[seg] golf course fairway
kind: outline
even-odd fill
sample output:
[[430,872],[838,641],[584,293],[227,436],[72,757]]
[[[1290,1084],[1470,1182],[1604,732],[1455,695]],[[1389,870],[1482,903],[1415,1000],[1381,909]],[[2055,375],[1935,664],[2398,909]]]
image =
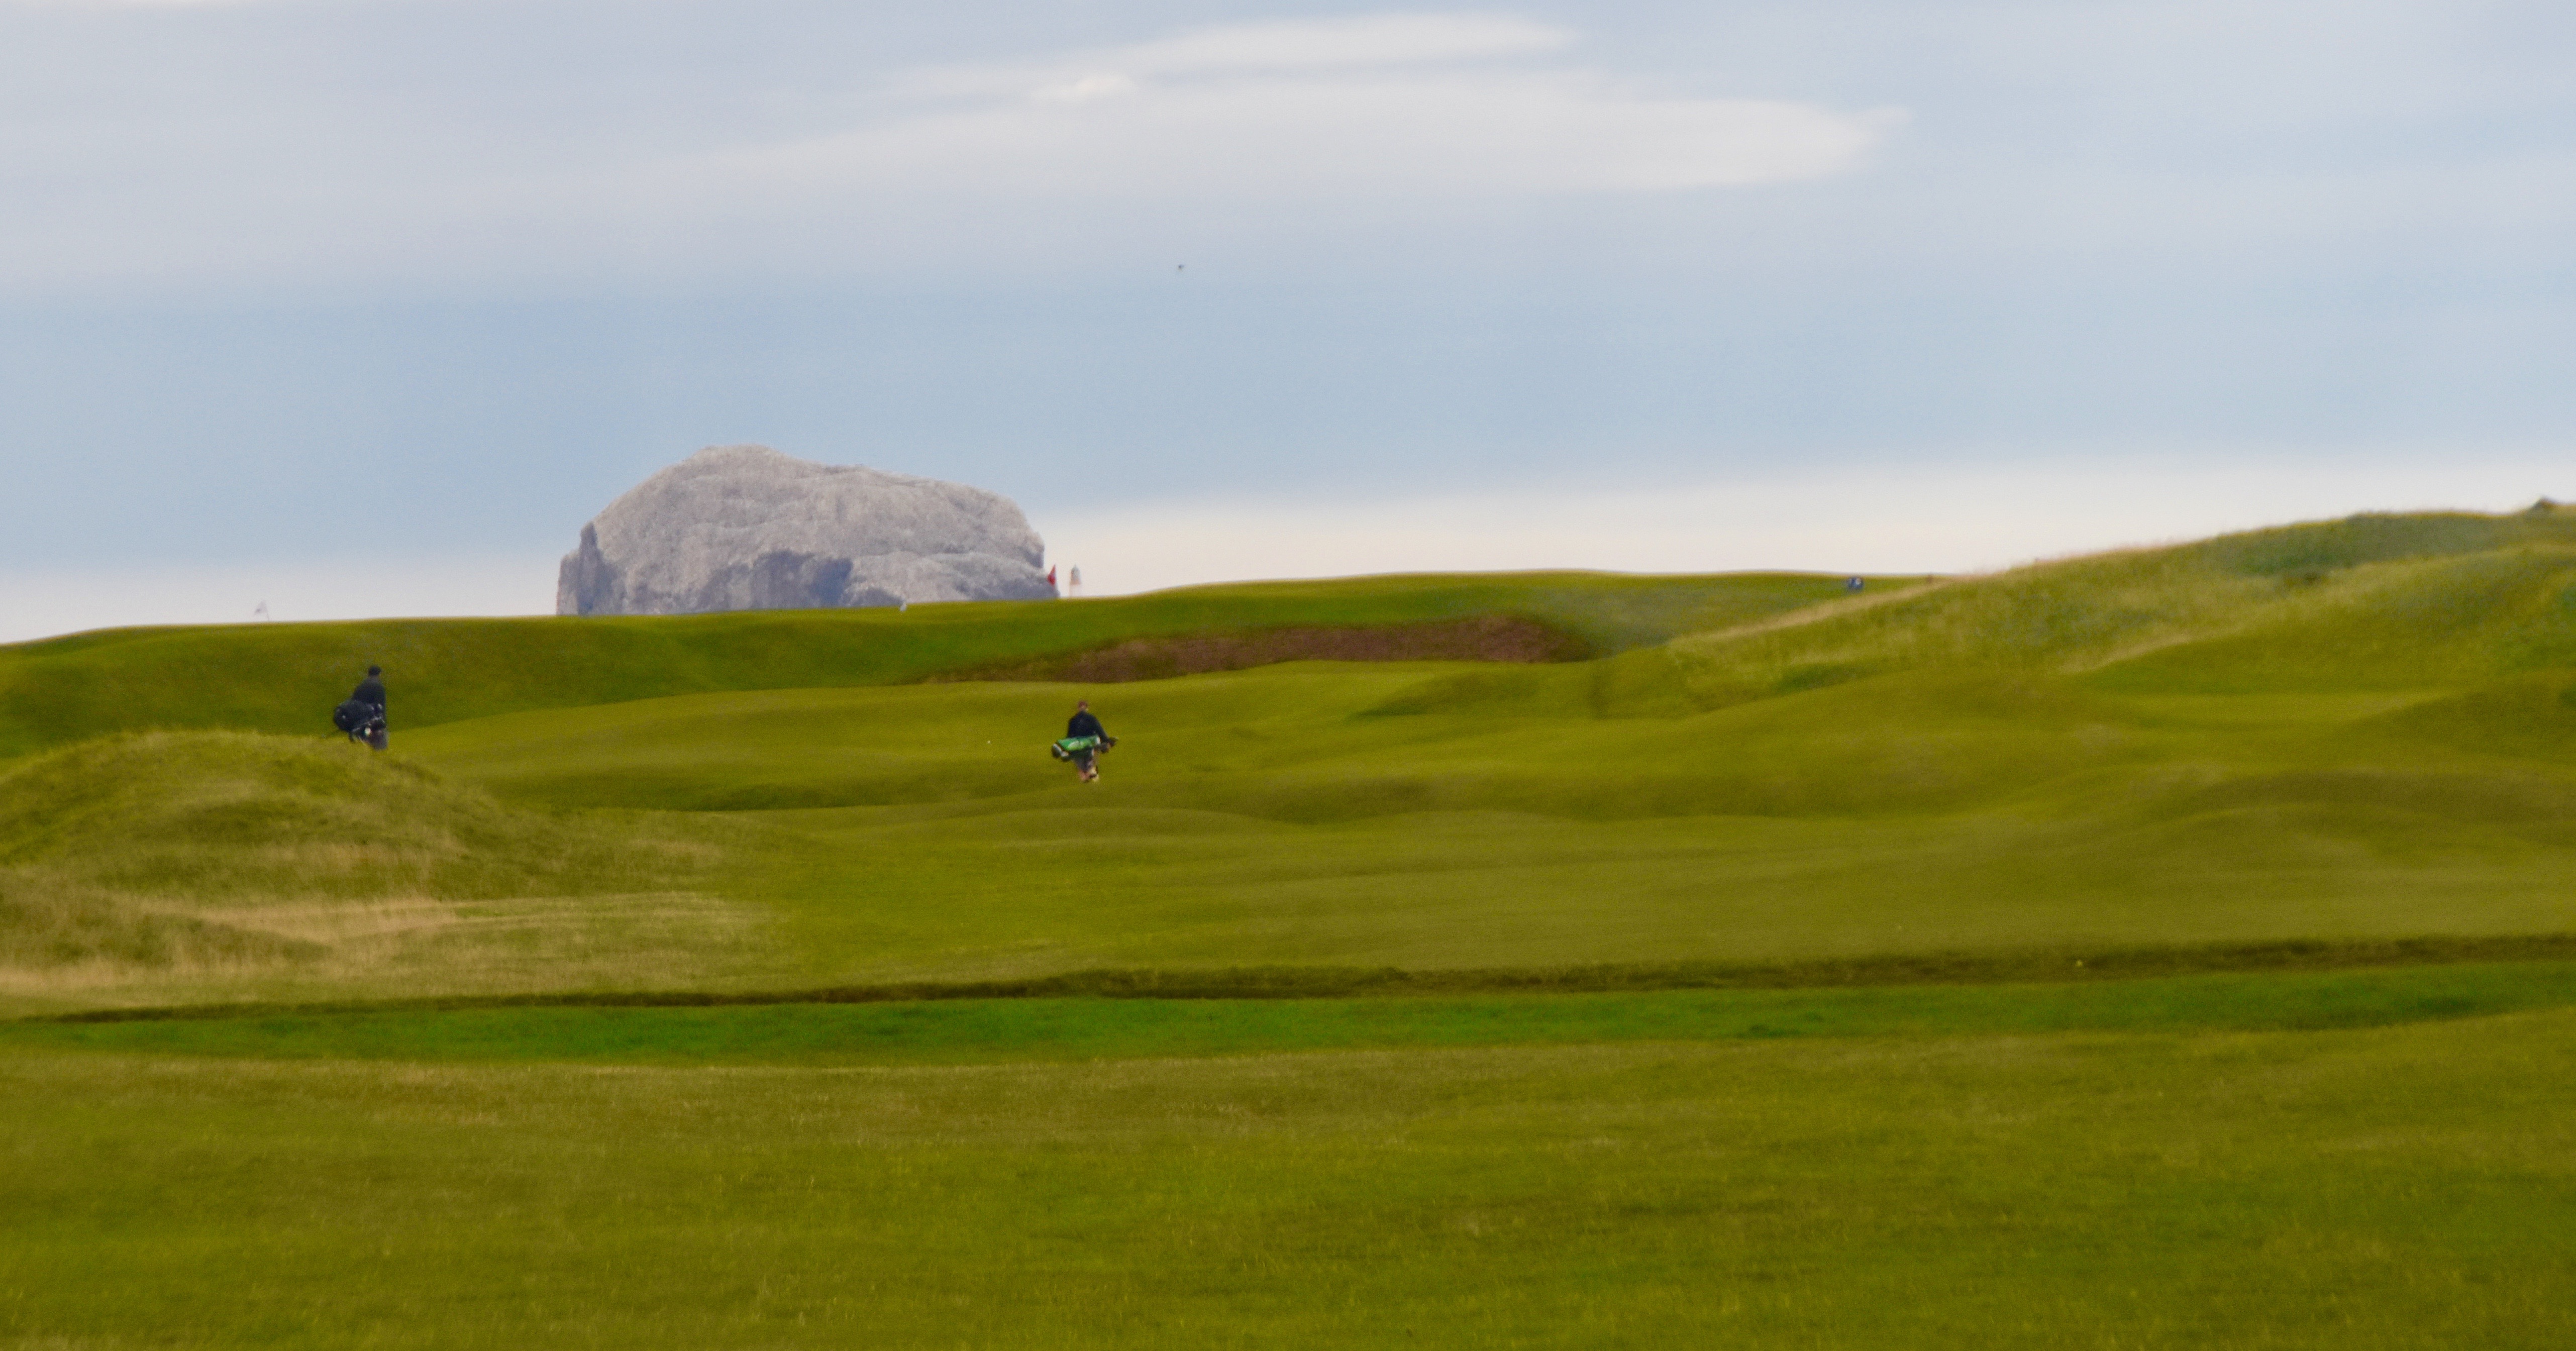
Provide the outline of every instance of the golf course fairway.
[[[2576,515],[2576,511],[2361,517],[1958,578],[1455,576],[1215,587],[1112,600],[608,620],[455,620],[116,631],[0,650],[0,1347],[555,1347],[2559,1347],[2576,1341]],[[324,715],[371,660],[393,690],[390,752],[328,736]],[[1090,786],[1045,754],[1079,697],[1119,740]]]

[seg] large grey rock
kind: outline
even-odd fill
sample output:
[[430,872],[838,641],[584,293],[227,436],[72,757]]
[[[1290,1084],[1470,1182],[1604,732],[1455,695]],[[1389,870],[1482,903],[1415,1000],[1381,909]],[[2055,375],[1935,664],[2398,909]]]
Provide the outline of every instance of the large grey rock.
[[958,600],[1051,599],[1056,594],[1042,573],[1043,544],[1012,501],[977,488],[854,466],[831,466],[799,460],[762,446],[710,447],[644,481],[583,527],[578,550],[564,558],[559,575],[559,615],[671,614],[752,609],[855,607]]

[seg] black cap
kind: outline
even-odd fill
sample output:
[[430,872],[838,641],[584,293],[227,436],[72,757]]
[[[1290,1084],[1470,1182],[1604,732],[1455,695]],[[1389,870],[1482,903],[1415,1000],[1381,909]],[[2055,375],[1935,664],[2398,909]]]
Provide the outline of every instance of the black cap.
[[381,674],[381,667],[374,665],[370,665],[367,670],[366,674],[371,677],[377,676]]

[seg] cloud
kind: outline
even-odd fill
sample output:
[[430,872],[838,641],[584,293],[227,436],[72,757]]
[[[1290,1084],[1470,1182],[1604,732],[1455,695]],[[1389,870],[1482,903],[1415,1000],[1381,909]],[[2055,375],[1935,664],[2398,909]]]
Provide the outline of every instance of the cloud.
[[889,83],[894,91],[916,97],[999,95],[1005,97],[1107,71],[1125,79],[1181,79],[1486,61],[1551,52],[1573,45],[1577,36],[1569,30],[1515,18],[1464,14],[1361,15],[1333,20],[1250,23],[1211,28],[1117,48],[1090,49],[1032,61],[937,67],[904,73]]
[[724,154],[683,168],[736,189],[888,190],[986,196],[1273,199],[1366,196],[1484,196],[1539,192],[1668,191],[1815,178],[1850,170],[1900,119],[1888,113],[1849,114],[1788,102],[1642,97],[1600,76],[1549,72],[1263,77],[1156,86],[1113,71],[1037,88],[1014,102],[902,120],[793,144]]
[[[1576,31],[1522,19],[1472,14],[1381,14],[1323,20],[1235,24],[1007,61],[813,71],[775,91],[743,77],[688,87],[639,117],[623,84],[481,97],[464,81],[368,83],[317,76],[336,60],[265,70],[264,34],[336,51],[401,15],[318,26],[277,16],[207,54],[157,49],[177,72],[157,80],[108,62],[113,79],[0,92],[0,285],[57,289],[284,282],[338,288],[376,277],[442,277],[513,286],[537,279],[884,274],[972,265],[980,277],[1116,258],[1143,229],[1171,239],[1300,239],[1353,220],[1456,227],[1513,198],[1688,193],[1849,173],[1904,119],[1899,111],[1717,96],[1584,63]],[[41,35],[102,58],[143,49],[124,25]],[[247,6],[252,0],[149,0]]]
[[17,8],[35,10],[180,10],[233,8],[262,3],[262,0],[0,0],[0,8]]
[[915,71],[889,81],[887,115],[831,134],[709,155],[671,168],[731,192],[886,190],[993,197],[1285,200],[1693,190],[1812,178],[1849,171],[1904,118],[1893,109],[1850,111],[1797,102],[1716,98],[1648,89],[1606,73],[1548,60],[1576,44],[1572,32],[1519,20],[1463,15],[1402,15],[1226,27],[1042,61]]

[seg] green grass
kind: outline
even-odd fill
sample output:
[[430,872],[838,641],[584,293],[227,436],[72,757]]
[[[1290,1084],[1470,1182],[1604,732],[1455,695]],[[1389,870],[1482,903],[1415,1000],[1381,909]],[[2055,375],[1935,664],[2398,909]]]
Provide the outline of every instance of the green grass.
[[1310,1347],[1314,1346],[2557,1347],[2576,1334],[2576,1262],[2562,1238],[2576,1216],[2576,1015],[2557,1011],[2348,1031],[1747,1040],[864,1069],[433,1064],[347,1060],[271,1061],[22,1050],[0,1058],[0,1336],[28,1346]]
[[777,909],[806,981],[1015,976],[1096,966],[1188,967],[1287,962],[1459,967],[1660,960],[1760,960],[2045,946],[2548,932],[2576,929],[2576,781],[2547,756],[2500,757],[2478,744],[2534,735],[2522,704],[2453,706],[2440,695],[2144,697],[2094,690],[2075,677],[1981,672],[1900,673],[1680,718],[1593,717],[1579,702],[1551,713],[1398,712],[1459,678],[1444,668],[1300,665],[1122,687],[1099,702],[1122,743],[1099,786],[1079,790],[1036,749],[1066,700],[1054,686],[932,687],[685,697],[436,728],[413,739],[416,754],[511,801],[731,813],[763,832],[726,887]]
[[[72,1017],[0,1023],[0,1346],[1289,1346],[2556,1347],[2576,1339],[2576,1097],[2576,516],[2363,517],[1844,597],[1832,578],[1417,577],[1201,590],[1111,602],[605,621],[447,621],[96,634],[1,650],[0,1011]],[[1303,663],[1114,687],[921,681],[1148,636],[1479,616],[1535,618],[1605,655],[1552,665]],[[370,658],[398,673],[396,750],[379,757],[319,737],[318,716]],[[1088,788],[1043,754],[1081,692],[1123,742]]]
[[2242,1031],[2365,1027],[2576,1005],[2576,963],[2551,962],[2427,966],[2350,971],[2203,975],[2081,984],[2013,984],[1305,999],[1040,998],[679,1007],[555,1006],[331,1011],[241,1010],[228,1015],[0,1022],[0,1047],[268,1059],[351,1059],[423,1062],[705,1065],[904,1065],[1264,1054],[1291,1051],[1719,1040],[1784,1037],[1951,1036],[2099,1031]]
[[2576,513],[2365,517],[2223,537],[2193,545],[2097,555],[1909,591],[1678,640],[1673,646],[1701,703],[1739,702],[1898,671],[1960,668],[2094,673],[2096,685],[2137,693],[2341,692],[2481,682],[2532,669],[2576,667]]
[[1503,614],[1536,619],[1605,654],[1660,643],[1680,633],[1735,624],[1842,597],[1841,579],[1795,574],[1654,577],[1575,573],[1385,577],[1195,588],[1104,600],[927,605],[910,609],[740,613],[669,618],[411,620],[116,630],[0,647],[0,758],[117,731],[159,726],[323,734],[329,713],[371,662],[388,668],[396,732],[519,710],[565,708],[682,693],[889,684],[1106,646],[1122,639],[1294,626],[1369,626]]
[[154,732],[110,736],[30,757],[0,775],[0,1005],[29,1006],[467,988],[631,984],[714,978],[736,962],[760,918],[704,892],[729,832],[679,818],[560,813],[507,805],[409,762],[341,742],[230,732]]
[[[43,867],[114,896],[71,895],[20,928],[35,948],[116,958],[115,971],[0,988],[5,1008],[364,997],[369,970],[411,995],[565,988],[772,988],[914,980],[1015,979],[1102,967],[1390,966],[1419,971],[1667,961],[1780,962],[1909,954],[2574,932],[2576,917],[2576,668],[2547,667],[2567,556],[2547,518],[2368,518],[1861,597],[1595,661],[1539,666],[1309,662],[1091,690],[1122,746],[1086,789],[1042,754],[1077,690],[1054,684],[906,684],[700,692],[507,712],[407,730],[371,774],[416,796],[371,805],[359,780],[275,792],[253,814],[294,839],[254,840],[220,785],[280,772],[218,765],[227,754],[288,764],[282,742],[209,742],[197,758],[73,748],[0,777],[0,800],[33,803],[0,824],[0,849],[79,803],[109,825],[67,842]],[[332,895],[332,868],[354,869],[345,897],[507,900],[684,892],[702,918],[647,926],[651,952],[619,967],[596,939],[557,977],[530,955],[504,981],[466,956],[352,957],[327,924],[264,926],[242,912],[259,888],[307,901]],[[1707,697],[1709,663],[1743,645],[1866,641],[1893,666],[1733,702]],[[1274,589],[1331,600],[1448,595],[1428,578]],[[2142,675],[2274,648],[2303,660],[2244,657],[2228,680]],[[316,737],[292,763],[347,766],[368,759]],[[1596,578],[1599,597],[1702,597],[1675,581],[1622,590]],[[230,888],[243,903],[218,914],[168,901]],[[830,624],[840,615],[709,616],[728,623]],[[723,959],[675,961],[693,923]],[[698,621],[635,625],[679,642]],[[595,934],[615,916],[595,906],[572,927]],[[442,933],[484,922],[450,909]]]
[[636,838],[594,817],[578,820],[503,805],[478,789],[450,782],[406,759],[376,756],[343,742],[217,732],[136,734],[99,739],[31,759],[0,778],[0,866],[55,866],[98,886],[133,893],[182,894],[199,900],[406,895],[485,897],[541,891],[621,890],[686,867],[688,851]]

